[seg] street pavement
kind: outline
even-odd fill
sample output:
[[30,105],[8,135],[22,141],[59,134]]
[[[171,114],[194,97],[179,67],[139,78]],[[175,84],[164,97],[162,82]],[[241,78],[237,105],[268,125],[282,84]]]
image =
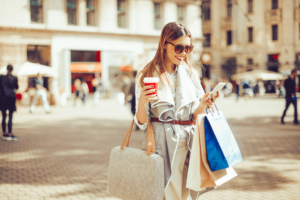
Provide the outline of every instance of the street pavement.
[[[94,107],[91,100],[84,106],[79,103],[76,107],[72,106],[70,101],[66,107],[52,107],[51,114],[46,114],[40,105],[33,114],[29,114],[29,108],[20,106],[14,116],[14,127],[13,132],[21,139],[17,141],[0,141],[0,200],[55,199],[85,199],[117,200],[108,195],[106,189],[110,151],[115,147],[120,145],[132,119],[131,114],[128,107],[119,105],[115,99],[100,99],[100,106]],[[293,110],[292,106],[288,109],[285,126],[280,124],[280,119],[284,106],[284,99],[253,99],[236,101],[233,96],[223,100],[219,99],[217,103],[219,110],[223,111],[236,138],[243,156],[243,161],[234,167],[239,176],[215,190],[204,194],[198,199],[209,200],[252,200],[281,199],[292,200],[300,199],[300,127],[292,124]],[[130,143],[132,147],[140,147],[144,131],[133,131]]]

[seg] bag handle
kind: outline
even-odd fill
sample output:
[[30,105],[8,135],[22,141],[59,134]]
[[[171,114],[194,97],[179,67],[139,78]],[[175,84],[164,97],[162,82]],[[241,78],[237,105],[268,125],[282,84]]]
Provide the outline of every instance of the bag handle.
[[[156,153],[155,148],[155,141],[153,131],[152,125],[150,119],[148,119],[148,133],[147,150],[147,155],[151,155],[151,152]],[[124,150],[124,144],[127,148],[129,146],[129,142],[131,135],[134,123],[134,120],[133,120],[125,136],[121,145],[120,150]],[[126,146],[125,144],[126,142]]]
[[[220,115],[219,111],[215,103],[214,104],[214,105],[219,115]],[[210,108],[208,108],[212,116],[215,116],[213,115],[214,111],[213,113]],[[206,108],[206,112],[208,115],[207,106]]]

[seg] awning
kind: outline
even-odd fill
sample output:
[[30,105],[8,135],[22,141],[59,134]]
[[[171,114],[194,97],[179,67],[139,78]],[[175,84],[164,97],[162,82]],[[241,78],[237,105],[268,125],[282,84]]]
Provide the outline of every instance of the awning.
[[255,80],[259,79],[266,80],[282,80],[286,78],[283,74],[270,71],[264,70],[252,70],[254,71],[245,72],[233,75],[230,77],[234,80],[240,79],[245,80]]
[[72,73],[89,73],[100,72],[102,71],[102,67],[101,63],[71,63],[69,68]]
[[133,67],[129,65],[127,66],[121,66],[120,68],[122,72],[132,72],[133,71]]
[[[13,74],[18,76],[22,76],[35,77],[39,72],[42,76],[51,77],[57,77],[58,75],[57,71],[54,68],[36,63],[26,62],[19,67],[16,67],[17,70],[15,70],[14,69]],[[1,74],[6,74],[6,66],[5,66],[1,68],[0,73]]]

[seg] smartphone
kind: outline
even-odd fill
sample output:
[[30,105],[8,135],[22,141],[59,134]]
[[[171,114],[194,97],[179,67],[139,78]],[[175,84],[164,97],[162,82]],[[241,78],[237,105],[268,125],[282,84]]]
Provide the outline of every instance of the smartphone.
[[210,98],[210,97],[212,93],[215,97],[216,96],[218,91],[220,92],[224,87],[225,85],[225,83],[218,83],[218,84],[213,90],[209,96],[208,95],[207,99]]

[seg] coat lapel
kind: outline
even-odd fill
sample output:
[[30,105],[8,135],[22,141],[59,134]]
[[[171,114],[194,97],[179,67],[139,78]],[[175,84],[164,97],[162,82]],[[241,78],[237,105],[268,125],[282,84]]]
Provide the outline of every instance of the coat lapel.
[[178,72],[176,81],[176,101],[175,112],[175,116],[177,116],[177,113],[185,106],[193,102],[199,101],[200,99],[204,94],[203,88],[200,84],[200,80],[196,72],[190,73],[190,70],[188,66],[184,63],[183,65],[179,65],[178,68]]

